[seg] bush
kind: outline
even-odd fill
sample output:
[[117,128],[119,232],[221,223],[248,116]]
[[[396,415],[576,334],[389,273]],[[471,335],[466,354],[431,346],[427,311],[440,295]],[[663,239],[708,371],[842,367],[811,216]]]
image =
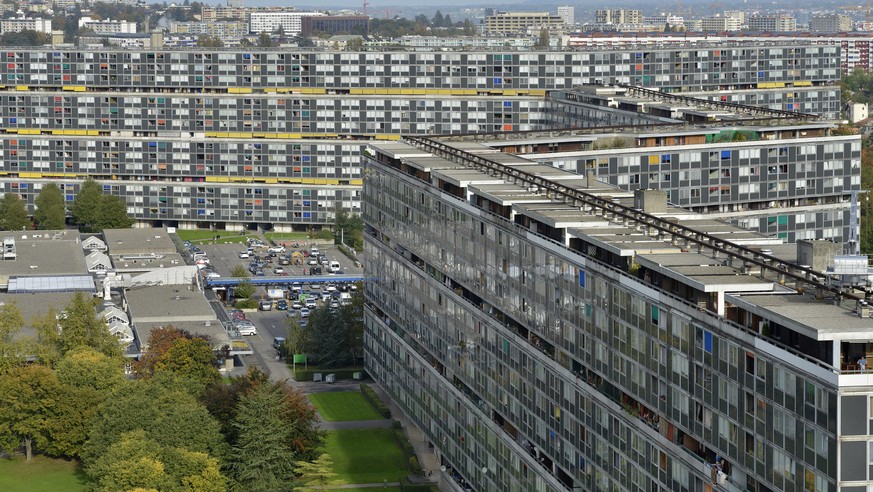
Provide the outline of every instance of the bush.
[[330,229],[326,228],[319,229],[321,230],[311,232],[309,235],[311,239],[330,240],[334,240],[334,234]]
[[414,455],[409,458],[408,463],[410,471],[412,474],[420,476],[423,475],[423,470],[417,458],[418,457]]
[[251,298],[246,299],[238,299],[235,303],[235,307],[241,309],[256,309],[259,304],[258,300]]
[[376,411],[386,419],[391,417],[391,412],[388,406],[383,403],[374,390],[365,384],[361,384],[360,389],[364,397],[373,407]]

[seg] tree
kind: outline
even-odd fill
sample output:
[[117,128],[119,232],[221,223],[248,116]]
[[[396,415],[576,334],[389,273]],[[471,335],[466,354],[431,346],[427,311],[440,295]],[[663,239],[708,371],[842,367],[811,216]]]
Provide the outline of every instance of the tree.
[[237,285],[234,291],[235,297],[241,299],[247,299],[251,298],[254,294],[256,289],[254,285],[248,280],[241,280]]
[[218,461],[204,453],[193,452],[180,448],[169,448],[150,438],[141,429],[123,434],[118,442],[112,444],[91,468],[96,484],[93,490],[109,492],[138,489],[175,491],[182,492],[222,492],[226,490],[226,478],[221,474]]
[[246,278],[250,277],[250,273],[243,264],[238,264],[234,266],[231,272],[231,276],[237,278]]
[[256,368],[250,366],[245,375],[232,378],[229,384],[219,381],[214,382],[204,391],[200,397],[201,402],[205,405],[210,414],[218,421],[221,427],[221,431],[229,445],[234,446],[237,440],[237,430],[233,423],[236,417],[238,401],[248,392],[257,385],[269,383],[269,377],[264,373]]
[[31,324],[36,334],[36,338],[28,340],[28,353],[33,355],[38,363],[45,365],[52,368],[62,358],[60,339],[60,332],[58,324],[57,313],[53,307],[49,307],[44,316],[36,316],[32,319]]
[[134,221],[128,214],[127,209],[127,204],[123,198],[113,195],[103,195],[100,200],[95,225],[96,230],[129,228],[133,225]]
[[226,446],[221,436],[219,424],[209,414],[205,407],[191,395],[182,390],[166,387],[152,380],[128,380],[107,398],[101,406],[89,432],[89,438],[82,452],[82,458],[88,473],[93,476],[92,467],[113,443],[118,442],[124,433],[136,430],[143,430],[147,437],[168,448],[181,448],[196,452],[202,452],[219,459],[226,455]]
[[873,73],[861,67],[856,67],[851,73],[844,75],[840,82],[841,92],[841,98],[844,103],[850,101],[858,103],[873,103]]
[[289,354],[305,354],[311,352],[313,330],[302,327],[297,319],[293,318],[286,318],[286,336],[285,347]]
[[238,433],[236,445],[233,446],[233,460],[229,465],[230,474],[243,490],[276,490],[289,488],[294,479],[294,464],[296,457],[296,450],[292,445],[293,431],[282,418],[285,395],[277,385],[267,384],[260,384],[243,396],[239,402],[234,423]]
[[49,423],[54,416],[58,398],[62,398],[60,386],[54,373],[50,368],[39,365],[28,365],[15,368],[6,375],[0,378],[0,442],[4,449],[11,452],[23,443],[25,448],[26,461],[31,461],[34,444],[39,448],[45,447],[49,439]]
[[0,201],[0,230],[7,231],[19,231],[31,228],[31,224],[25,202],[16,194],[10,193],[5,193]]
[[171,325],[154,328],[149,335],[145,349],[139,360],[133,363],[133,370],[135,374],[141,378],[150,378],[154,373],[159,360],[171,349],[175,341],[181,339],[190,339],[195,336],[188,331],[179,329]]
[[120,357],[121,351],[117,338],[110,333],[104,321],[98,317],[95,309],[97,300],[88,298],[81,292],[77,292],[59,316],[58,323],[61,332],[58,339],[60,356],[64,356],[73,349],[83,346],[90,347],[110,357]]
[[301,461],[297,462],[295,471],[298,476],[298,483],[302,485],[294,488],[295,491],[303,491],[308,490],[312,487],[307,487],[314,483],[323,488],[327,481],[335,476],[333,459],[326,453],[322,453],[318,458],[311,462]]
[[342,240],[348,246],[358,251],[363,250],[363,218],[358,214],[350,214],[345,211],[336,212],[334,227],[335,240],[338,245]]
[[220,47],[224,47],[223,42],[220,38],[207,35],[199,35],[197,41],[197,47],[207,47],[211,48]]
[[535,44],[536,47],[541,48],[548,48],[550,45],[550,34],[548,28],[541,28],[537,41]]
[[442,14],[441,11],[437,10],[434,16],[431,21],[432,26],[435,27],[444,27],[444,19]]
[[77,194],[70,206],[70,211],[74,222],[81,226],[92,226],[96,224],[103,194],[102,186],[89,176],[81,185]]
[[50,36],[45,33],[33,30],[23,30],[19,32],[7,32],[0,35],[0,45],[7,46],[39,46],[47,44],[50,40]]
[[44,185],[34,201],[36,208],[34,212],[34,218],[36,222],[41,229],[52,230],[57,230],[64,229],[66,215],[64,197],[59,187],[53,183],[49,183]]
[[267,48],[273,46],[273,42],[270,34],[263,30],[258,36],[257,47],[263,47]]
[[98,409],[105,399],[108,393],[101,392],[91,387],[80,387],[68,384],[60,384],[59,394],[64,396],[57,399],[52,418],[47,421],[47,431],[50,438],[43,449],[47,455],[72,459],[78,458],[81,454],[88,437],[88,432],[97,415]]
[[16,336],[21,330],[24,324],[22,316],[19,310],[14,303],[0,305],[0,377],[9,372],[12,368],[22,365],[25,361],[25,357],[27,353],[25,344],[21,340],[17,340]]
[[125,382],[125,378],[122,359],[118,357],[111,357],[91,347],[81,346],[70,351],[59,361],[56,367],[57,376],[60,383],[80,388],[89,388],[102,393],[107,394]]
[[175,377],[186,381],[199,396],[206,387],[215,382],[220,380],[221,376],[216,366],[216,357],[208,341],[200,336],[191,338],[181,338],[174,340],[167,351],[157,359],[154,367],[155,373],[166,372],[170,373]]

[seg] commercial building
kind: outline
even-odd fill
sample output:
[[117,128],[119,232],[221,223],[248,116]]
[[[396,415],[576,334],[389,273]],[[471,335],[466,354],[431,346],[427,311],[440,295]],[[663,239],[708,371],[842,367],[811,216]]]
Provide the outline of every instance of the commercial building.
[[548,12],[500,12],[485,18],[485,34],[491,36],[498,36],[537,33],[543,29],[556,30],[560,31],[565,26],[562,17],[552,15]]
[[869,417],[873,408],[873,380],[855,362],[871,350],[873,326],[863,287],[869,284],[866,258],[840,256],[840,246],[823,240],[790,245],[667,205],[665,193],[655,190],[625,191],[494,149],[487,140],[413,138],[399,142],[371,143],[365,155],[366,269],[375,274],[366,285],[365,367],[431,443],[445,468],[441,478],[460,488],[479,491],[596,490],[744,491],[749,490],[858,491],[873,486],[867,464],[871,457]]
[[548,129],[566,124],[551,122],[552,106],[545,93],[595,83],[649,86],[669,93],[692,92],[740,104],[752,101],[817,115],[839,114],[839,47],[773,43],[766,47],[696,43],[691,47],[609,48],[560,52],[500,50],[359,52],[258,50],[110,49],[83,51],[67,48],[12,49],[0,52],[0,77],[5,82],[0,98],[0,191],[18,193],[31,204],[44,183],[53,182],[61,186],[71,201],[85,175],[94,177],[110,192],[127,199],[130,214],[143,224],[189,227],[249,227],[304,228],[332,223],[336,210],[360,210],[360,152],[370,139],[397,139],[399,134],[427,135]]

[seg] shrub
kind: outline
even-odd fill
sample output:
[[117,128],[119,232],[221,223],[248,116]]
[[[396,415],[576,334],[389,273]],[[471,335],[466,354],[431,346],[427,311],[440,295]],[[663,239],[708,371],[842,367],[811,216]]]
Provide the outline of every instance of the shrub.
[[324,369],[311,366],[307,369],[299,363],[294,371],[294,379],[297,381],[312,381],[313,374],[318,373],[322,373],[323,377],[329,374],[335,374],[336,380],[345,380],[352,379],[355,372],[363,372],[362,368],[358,367],[335,369]]
[[383,418],[390,418],[391,414],[390,409],[383,403],[374,390],[365,384],[361,384],[360,389],[364,397]]
[[422,476],[423,474],[423,470],[417,458],[418,457],[414,455],[409,458],[408,463],[411,474]]
[[238,299],[235,303],[235,307],[242,309],[254,309],[258,307],[258,300],[251,298],[246,299]]

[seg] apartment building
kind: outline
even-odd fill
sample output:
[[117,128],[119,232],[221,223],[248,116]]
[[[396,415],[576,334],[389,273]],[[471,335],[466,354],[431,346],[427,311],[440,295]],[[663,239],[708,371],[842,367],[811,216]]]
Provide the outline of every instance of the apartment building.
[[573,26],[575,23],[575,6],[557,6],[557,13],[558,17],[561,17],[566,27],[567,26]]
[[301,34],[303,28],[301,20],[305,17],[320,17],[326,15],[319,12],[304,12],[292,11],[288,12],[252,11],[248,17],[251,33],[256,34],[263,32],[272,33],[280,30],[287,36],[296,36]]
[[492,36],[498,36],[537,33],[543,29],[556,30],[560,31],[564,26],[564,22],[562,17],[550,14],[549,12],[500,12],[485,18],[485,34]]
[[10,18],[0,20],[0,33],[15,32],[19,32],[27,30],[31,30],[47,34],[51,34],[52,30],[51,25],[51,19],[37,18],[22,17],[18,18]]
[[328,16],[303,16],[301,22],[301,35],[307,37],[313,36],[313,34],[360,34],[364,35],[369,33],[369,17],[361,15],[332,15]]
[[[628,48],[559,52],[519,51],[407,51],[361,52],[256,50],[114,49],[83,51],[64,48],[9,49],[0,53],[0,77],[5,83],[0,94],[0,191],[18,193],[31,204],[43,183],[52,180],[63,187],[71,201],[81,180],[88,174],[129,202],[131,215],[143,223],[192,227],[306,227],[332,223],[336,210],[360,208],[360,152],[370,139],[393,140],[400,134],[435,135],[439,134],[528,131],[552,127],[545,92],[598,82],[653,86],[668,92],[695,91],[706,94],[739,93],[745,98],[805,92],[807,100],[795,110],[823,115],[839,111],[838,70],[838,47],[782,45],[728,49],[701,44],[691,47]],[[722,72],[737,79],[721,80]],[[783,69],[769,68],[782,61]]]
[[750,31],[763,32],[792,32],[797,30],[796,22],[796,18],[789,14],[774,14],[772,15],[750,15],[747,19],[747,26]]
[[834,33],[851,31],[853,26],[852,19],[848,16],[844,14],[821,14],[819,15],[814,15],[810,21],[810,31],[813,32]]
[[642,24],[643,18],[643,14],[641,10],[629,9],[601,9],[595,11],[595,23],[601,24],[605,24],[609,23],[614,24]]
[[78,27],[92,30],[96,34],[100,35],[107,34],[133,34],[137,33],[137,27],[136,22],[123,21],[107,19],[99,20],[90,18],[86,16],[79,19]]
[[867,464],[873,456],[869,420],[873,406],[873,381],[855,362],[870,351],[873,326],[863,288],[868,274],[866,258],[839,257],[837,244],[815,240],[796,247],[667,205],[666,194],[656,190],[624,192],[592,179],[497,151],[486,140],[414,138],[370,145],[365,153],[364,202],[366,269],[376,273],[366,286],[365,345],[367,369],[433,446],[444,468],[441,478],[450,490],[505,491],[629,490],[712,491],[780,490],[859,491],[873,486]]
[[[706,17],[700,20],[699,31],[707,32],[739,31],[742,27],[742,20],[736,17],[728,16],[715,16],[711,17]],[[692,31],[696,31],[699,29],[691,29],[691,27],[686,21],[686,26]]]

